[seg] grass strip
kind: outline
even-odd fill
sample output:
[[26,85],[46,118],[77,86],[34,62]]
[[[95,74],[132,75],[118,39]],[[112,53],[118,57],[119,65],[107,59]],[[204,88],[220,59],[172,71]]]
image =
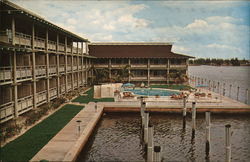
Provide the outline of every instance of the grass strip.
[[193,89],[193,88],[187,85],[150,85],[150,88],[164,88],[169,89],[184,90],[188,90]]
[[87,103],[92,102],[114,102],[114,98],[107,98],[95,99],[93,98],[94,90],[92,87],[91,89],[86,92],[87,96],[80,96],[73,100],[73,102]]
[[0,161],[6,162],[9,161],[29,161],[35,154],[41,150],[43,146],[47,144],[68,122],[80,111],[83,109],[83,106],[69,105],[69,104],[64,106],[59,110],[29,130],[24,134],[18,138],[1,148],[0,153]]

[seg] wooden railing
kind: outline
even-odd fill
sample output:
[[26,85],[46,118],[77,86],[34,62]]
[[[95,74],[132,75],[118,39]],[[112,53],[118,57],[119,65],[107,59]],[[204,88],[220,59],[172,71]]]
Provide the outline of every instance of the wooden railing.
[[12,79],[12,67],[11,66],[8,66],[4,67],[0,67],[0,82],[5,82],[13,80]]
[[15,32],[15,37],[13,41],[14,41],[14,44],[23,45],[23,46],[27,46],[31,47],[32,43],[31,45],[31,36],[29,35],[17,32]]
[[34,42],[34,47],[37,48],[41,49],[45,49],[45,39],[39,37],[35,37]]
[[51,75],[56,74],[57,70],[57,66],[55,65],[50,65],[49,68],[49,75]]
[[24,110],[31,109],[33,106],[33,95],[29,95],[31,96],[28,96],[18,99],[17,110],[19,112],[23,112]]
[[10,101],[12,102],[5,103],[1,105],[0,106],[0,123],[1,123],[10,119],[14,117],[14,102]]
[[49,91],[50,95],[49,94],[51,100],[52,99],[53,99],[57,97],[57,88],[55,87],[51,88],[50,89],[50,93]]
[[30,66],[17,66],[16,72],[16,76],[18,80],[27,79],[32,77],[32,70]]
[[151,63],[150,68],[167,68],[167,65],[163,64],[159,65],[152,64]]
[[48,92],[45,90],[44,91],[38,92],[37,93],[36,98],[36,102],[38,106],[46,102],[47,97],[46,93]]
[[55,51],[56,51],[56,42],[48,40],[48,50]]
[[170,65],[170,68],[186,68],[188,66],[186,65]]
[[60,84],[60,88],[61,94],[64,94],[65,92],[65,84]]
[[60,43],[59,43],[58,47],[58,51],[63,52],[65,52],[65,45]]
[[133,64],[132,63],[131,68],[147,68],[147,65],[143,64]]
[[36,76],[45,76],[46,74],[46,65],[36,65],[36,69],[35,72]]
[[59,67],[59,73],[65,73],[65,65],[62,65],[62,63]]
[[133,80],[147,80],[147,76],[135,76],[130,78]]
[[167,78],[163,76],[150,76],[150,80],[160,80],[158,81],[163,80],[167,80]]

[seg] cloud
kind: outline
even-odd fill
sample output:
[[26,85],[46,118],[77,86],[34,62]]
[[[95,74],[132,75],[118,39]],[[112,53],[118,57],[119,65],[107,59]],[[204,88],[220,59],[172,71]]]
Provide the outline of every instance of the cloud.
[[207,28],[208,27],[208,23],[206,21],[202,20],[196,20],[192,23],[187,25],[186,28],[189,29],[200,29]]

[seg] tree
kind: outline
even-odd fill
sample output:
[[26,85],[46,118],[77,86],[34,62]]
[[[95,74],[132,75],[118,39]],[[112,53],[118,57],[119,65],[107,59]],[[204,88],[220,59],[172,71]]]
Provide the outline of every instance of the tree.
[[129,76],[133,76],[133,74],[131,73],[129,73],[129,65],[127,65],[121,69],[116,70],[115,73],[115,77],[114,78],[115,82],[122,82],[126,81],[126,80]]
[[109,74],[109,70],[108,68],[98,69],[97,69],[93,67],[92,69],[94,74],[93,79],[94,84],[100,84],[98,83],[108,81]]
[[177,84],[181,84],[187,82],[188,80],[188,79],[187,75],[183,73],[179,70],[176,71],[169,74],[171,79],[172,78],[173,78],[175,83]]

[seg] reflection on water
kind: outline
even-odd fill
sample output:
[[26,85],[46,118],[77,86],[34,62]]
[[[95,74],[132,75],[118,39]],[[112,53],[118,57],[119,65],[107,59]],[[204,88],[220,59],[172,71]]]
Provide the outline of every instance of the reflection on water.
[[[141,142],[140,127],[140,118],[139,114],[131,113],[127,113],[121,114],[116,113],[104,115],[97,128],[87,146],[81,153],[77,161],[142,161],[145,157],[143,147]],[[205,161],[206,157],[205,152],[205,114],[198,114],[196,124],[197,128],[195,134],[195,138],[191,139],[191,116],[187,117],[186,127],[183,131],[181,114],[150,114],[151,117],[150,122],[154,125],[155,133],[154,138],[155,144],[163,146],[163,161]],[[211,146],[210,161],[225,161],[225,124],[231,124],[232,126],[231,130],[233,131],[232,138],[232,161],[250,161],[250,115],[219,115],[211,114]]]

